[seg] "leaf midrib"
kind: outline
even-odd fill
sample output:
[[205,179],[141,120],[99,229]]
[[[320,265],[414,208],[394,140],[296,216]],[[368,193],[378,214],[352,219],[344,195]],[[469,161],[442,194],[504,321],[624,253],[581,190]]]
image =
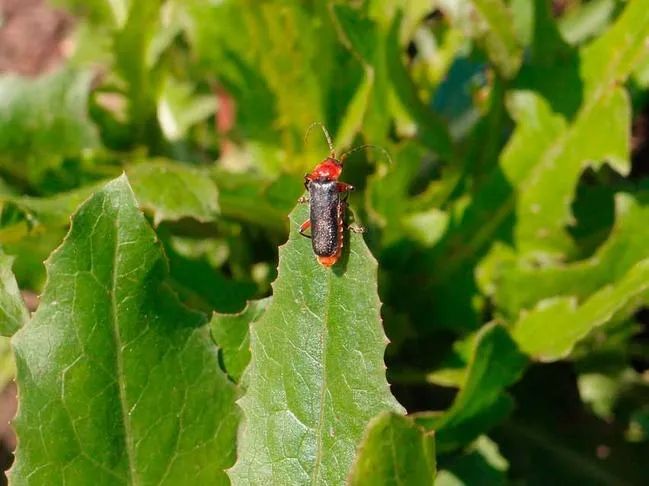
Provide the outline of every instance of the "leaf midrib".
[[325,403],[327,387],[327,364],[328,342],[328,319],[330,311],[332,279],[332,271],[329,269],[325,269],[326,273],[326,292],[323,322],[322,337],[321,341],[323,361],[323,368],[319,407],[318,424],[316,432],[316,459],[311,477],[311,482],[312,486],[317,484],[319,471],[322,460],[323,449],[322,444],[323,440],[322,436],[323,434],[325,407]]
[[119,240],[119,231],[120,213],[118,210],[115,220],[115,240],[112,265],[111,270],[111,286],[110,290],[111,310],[111,317],[116,355],[117,379],[124,432],[125,449],[127,453],[128,465],[128,471],[130,478],[130,483],[134,485],[138,484],[134,461],[135,451],[133,450],[132,433],[132,428],[126,402],[126,392],[124,380],[124,366],[122,352],[122,341],[119,328],[118,307],[116,299],[117,279],[118,275],[117,268],[118,264]]

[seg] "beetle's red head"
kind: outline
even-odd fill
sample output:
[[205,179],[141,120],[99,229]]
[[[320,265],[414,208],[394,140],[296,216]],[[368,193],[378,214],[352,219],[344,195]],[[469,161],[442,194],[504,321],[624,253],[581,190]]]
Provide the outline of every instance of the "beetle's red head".
[[320,179],[336,180],[340,177],[343,167],[342,163],[338,160],[330,156],[322,162],[316,166],[312,172],[306,177],[311,180]]

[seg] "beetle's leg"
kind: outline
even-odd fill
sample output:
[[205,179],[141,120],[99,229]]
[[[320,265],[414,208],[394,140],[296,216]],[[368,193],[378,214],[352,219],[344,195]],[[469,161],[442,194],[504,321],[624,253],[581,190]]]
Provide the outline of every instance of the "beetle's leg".
[[338,192],[344,194],[342,197],[342,201],[346,201],[349,195],[349,192],[355,191],[355,187],[351,185],[344,182],[337,182],[337,188]]
[[[309,174],[305,174],[304,185],[305,188],[308,192],[309,188],[309,185],[310,181]],[[303,195],[298,199],[298,203],[302,203],[301,204],[309,202],[309,198],[308,197]]]
[[305,232],[311,228],[311,222],[310,220],[306,220],[300,227],[299,232],[301,235],[305,237],[310,239],[312,237],[309,235],[305,234]]

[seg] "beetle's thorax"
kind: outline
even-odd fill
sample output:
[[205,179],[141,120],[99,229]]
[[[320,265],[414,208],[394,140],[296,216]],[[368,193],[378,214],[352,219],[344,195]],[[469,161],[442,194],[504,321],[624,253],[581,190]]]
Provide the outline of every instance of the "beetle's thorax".
[[340,177],[342,170],[342,163],[333,157],[329,157],[316,166],[312,172],[308,177],[311,180],[336,180]]

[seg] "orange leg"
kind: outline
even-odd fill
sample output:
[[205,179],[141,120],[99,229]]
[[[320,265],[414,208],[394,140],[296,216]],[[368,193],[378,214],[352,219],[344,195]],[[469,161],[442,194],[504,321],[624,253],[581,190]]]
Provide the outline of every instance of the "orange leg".
[[311,238],[312,237],[308,235],[304,233],[311,228],[311,222],[310,220],[306,220],[300,227],[299,232],[302,236],[309,238]]
[[339,193],[344,193],[343,200],[347,200],[349,193],[350,192],[355,190],[354,186],[351,185],[344,182],[337,182],[337,189]]

